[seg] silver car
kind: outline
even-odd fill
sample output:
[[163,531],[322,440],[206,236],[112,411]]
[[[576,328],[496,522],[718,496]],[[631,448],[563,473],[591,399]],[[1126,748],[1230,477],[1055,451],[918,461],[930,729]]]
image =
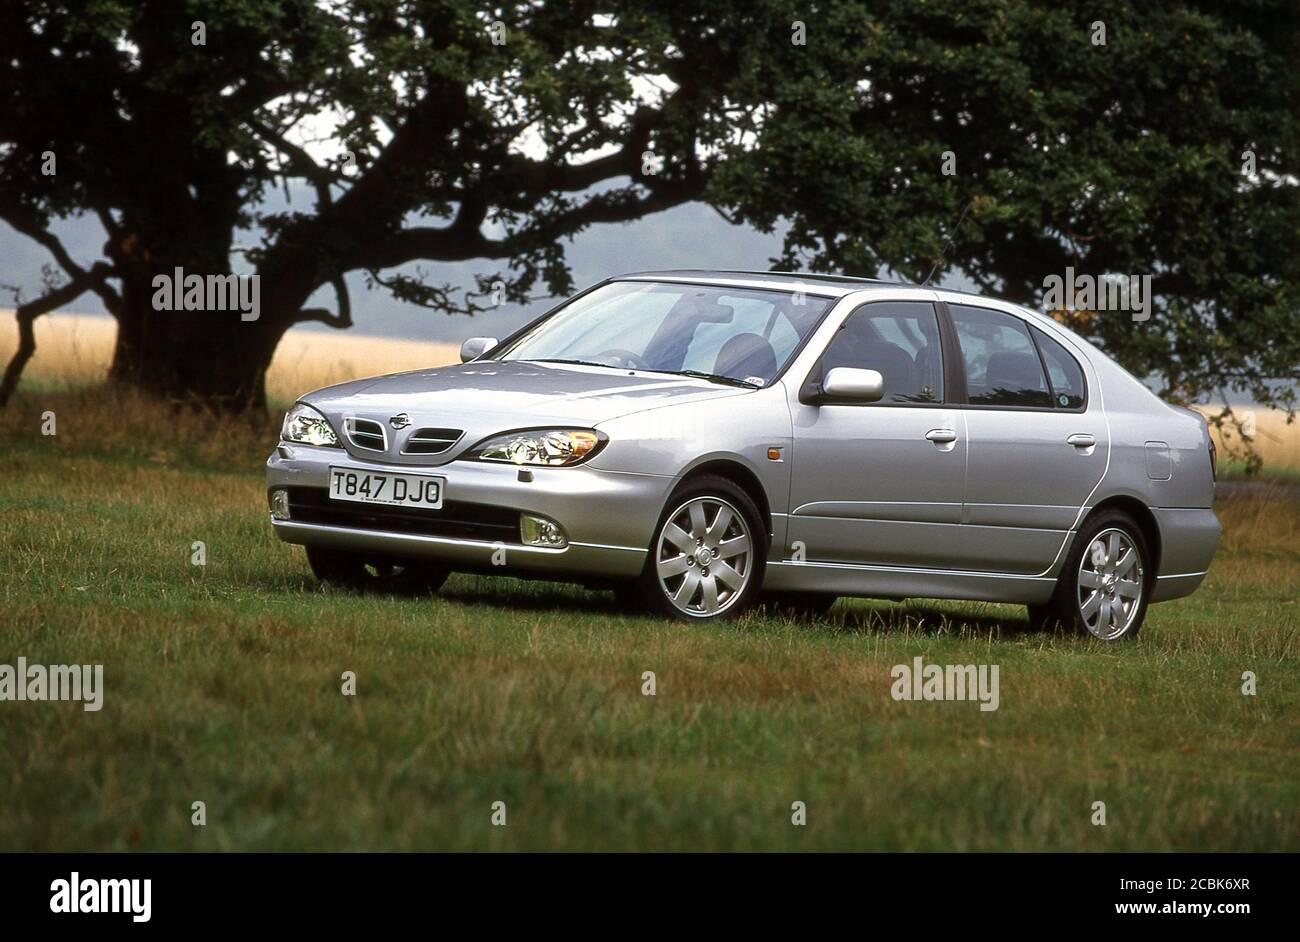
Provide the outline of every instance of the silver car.
[[1212,508],[1215,454],[1202,416],[1164,403],[1103,353],[1047,316],[979,295],[853,278],[779,273],[668,271],[618,276],[584,291],[505,339],[477,338],[464,343],[461,364],[354,381],[307,393],[287,415],[267,472],[271,523],[282,540],[303,545],[317,577],[347,586],[437,589],[451,570],[559,579],[607,589],[676,618],[698,621],[734,616],[757,602],[819,611],[841,596],[949,598],[1027,604],[1034,625],[1065,624],[1107,641],[1136,634],[1148,604],[1189,595],[1204,578],[1221,532]]

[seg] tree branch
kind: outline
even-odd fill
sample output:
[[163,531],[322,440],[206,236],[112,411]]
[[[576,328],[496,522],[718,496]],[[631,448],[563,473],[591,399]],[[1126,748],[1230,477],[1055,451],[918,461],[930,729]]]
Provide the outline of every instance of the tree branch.
[[289,142],[282,134],[257,119],[249,119],[245,122],[256,134],[287,158],[290,166],[303,178],[309,181],[316,190],[319,208],[331,206],[333,202],[330,186],[339,181],[337,177],[319,164],[302,148]]
[[313,321],[321,322],[338,329],[346,329],[353,326],[350,293],[345,280],[342,274],[337,274],[331,279],[338,301],[338,310],[335,315],[324,308],[304,308],[297,313],[294,323],[303,323]]
[[17,386],[20,377],[27,363],[35,352],[34,323],[37,317],[66,305],[88,290],[93,290],[96,283],[111,275],[112,267],[105,262],[97,262],[89,272],[82,271],[81,276],[35,300],[18,306],[16,316],[19,332],[19,344],[0,381],[0,409],[7,404]]
[[478,258],[503,258],[520,254],[566,235],[571,235],[595,223],[625,222],[687,202],[703,194],[705,180],[698,178],[661,184],[645,181],[651,192],[637,199],[628,189],[594,195],[574,208],[498,239],[488,239],[478,230],[482,219],[471,225],[478,213],[464,214],[465,203],[455,222],[444,228],[414,227],[400,230],[381,243],[367,245],[347,266],[377,270],[395,267],[414,261],[461,261]]
[[[11,200],[0,208],[0,218],[18,232],[30,238],[48,250],[73,283],[86,277],[89,273],[73,259],[61,241],[47,229],[35,215]],[[93,279],[89,288],[101,297],[110,312],[116,314],[120,307],[120,296],[106,283],[105,277]],[[104,261],[95,265],[108,265]]]
[[86,276],[86,270],[76,263],[58,238],[46,229],[45,225],[33,214],[12,201],[7,201],[0,209],[0,218],[17,231],[37,242],[47,249],[72,280]]

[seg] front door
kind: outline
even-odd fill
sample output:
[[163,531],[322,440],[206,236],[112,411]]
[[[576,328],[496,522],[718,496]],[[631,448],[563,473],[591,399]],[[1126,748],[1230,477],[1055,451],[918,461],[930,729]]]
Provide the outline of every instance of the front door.
[[780,558],[804,561],[952,569],[954,536],[960,530],[967,450],[963,411],[945,406],[944,369],[935,305],[921,301],[867,303],[850,314],[825,351],[813,377],[822,376],[834,366],[879,370],[884,379],[884,398],[876,403],[794,403],[792,476],[788,540]]

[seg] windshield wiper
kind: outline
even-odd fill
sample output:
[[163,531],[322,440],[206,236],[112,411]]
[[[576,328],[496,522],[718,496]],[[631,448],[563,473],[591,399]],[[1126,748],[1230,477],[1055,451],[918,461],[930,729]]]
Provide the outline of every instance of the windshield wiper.
[[756,389],[761,388],[762,384],[739,379],[725,375],[696,370],[656,370],[633,367],[617,367],[609,364],[577,359],[551,358],[542,358],[524,361],[531,362],[564,364],[594,366],[611,369],[628,370],[636,372],[648,372],[687,376],[727,385],[745,388]]
[[679,370],[675,371],[656,371],[702,379],[726,385],[755,389],[761,388],[762,384],[736,378],[726,375],[695,370]]
[[612,366],[611,364],[577,359],[549,358],[535,359],[524,361],[527,362],[552,363],[601,367],[609,369],[624,369],[626,368]]

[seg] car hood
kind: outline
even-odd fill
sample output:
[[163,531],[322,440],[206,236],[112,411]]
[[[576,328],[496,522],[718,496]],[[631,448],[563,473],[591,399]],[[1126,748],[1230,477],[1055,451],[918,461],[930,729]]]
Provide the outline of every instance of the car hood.
[[[299,398],[323,413],[338,431],[349,454],[362,459],[425,465],[445,464],[488,436],[517,429],[551,426],[591,427],[616,417],[665,405],[746,394],[752,390],[729,387],[696,378],[648,372],[523,361],[487,360],[358,380],[319,389]],[[409,437],[424,427],[460,432],[455,444],[439,455],[403,455]],[[360,447],[345,430],[348,418],[368,419],[381,424],[387,439],[383,451]],[[390,419],[404,413],[410,424],[395,430]]]

